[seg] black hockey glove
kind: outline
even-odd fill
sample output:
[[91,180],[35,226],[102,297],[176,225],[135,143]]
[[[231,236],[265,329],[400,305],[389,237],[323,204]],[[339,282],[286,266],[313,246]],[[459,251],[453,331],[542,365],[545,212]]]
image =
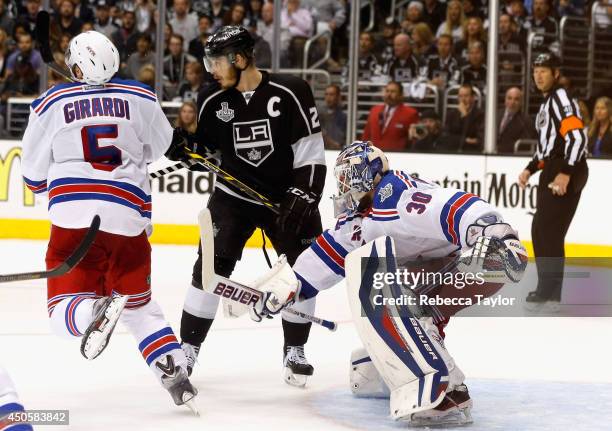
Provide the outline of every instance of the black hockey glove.
[[318,196],[312,192],[305,192],[296,187],[289,187],[285,193],[285,195],[280,205],[280,212],[277,218],[277,224],[279,225],[281,232],[288,233],[292,233],[296,234],[300,232],[304,221],[309,218],[311,214],[315,211],[318,205]]
[[185,151],[196,152],[197,148],[197,143],[195,135],[181,128],[178,127],[174,129],[171,143],[165,155],[168,159],[175,161],[184,161],[190,159],[190,158]]

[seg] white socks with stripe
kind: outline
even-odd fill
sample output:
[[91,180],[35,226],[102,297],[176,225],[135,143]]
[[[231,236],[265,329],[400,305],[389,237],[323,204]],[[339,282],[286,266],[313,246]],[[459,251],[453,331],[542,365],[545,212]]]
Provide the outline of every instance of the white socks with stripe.
[[7,431],[32,431],[33,429],[30,424],[16,421],[10,421],[8,417],[11,413],[24,411],[23,405],[19,402],[16,390],[10,377],[4,368],[0,365],[0,430]]
[[134,309],[124,309],[120,319],[121,323],[127,328],[137,341],[139,349],[145,361],[160,381],[161,383],[161,376],[165,374],[156,366],[156,362],[161,362],[162,366],[167,366],[166,356],[171,355],[175,366],[180,366],[186,370],[187,360],[173,331],[169,324],[166,320],[160,307],[153,299],[149,303],[144,306]]
[[49,307],[52,312],[50,319],[50,325],[53,333],[63,338],[70,339],[82,336],[93,320],[92,312],[95,299],[85,296],[69,296],[56,303],[53,308]]

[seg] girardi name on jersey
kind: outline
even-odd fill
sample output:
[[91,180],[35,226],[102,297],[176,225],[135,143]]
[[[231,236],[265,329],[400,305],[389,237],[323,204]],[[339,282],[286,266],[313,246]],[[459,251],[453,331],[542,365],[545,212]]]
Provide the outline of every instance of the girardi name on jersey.
[[112,117],[130,119],[130,109],[129,102],[125,99],[114,97],[90,97],[68,102],[63,107],[64,118],[66,125],[74,121],[94,117]]

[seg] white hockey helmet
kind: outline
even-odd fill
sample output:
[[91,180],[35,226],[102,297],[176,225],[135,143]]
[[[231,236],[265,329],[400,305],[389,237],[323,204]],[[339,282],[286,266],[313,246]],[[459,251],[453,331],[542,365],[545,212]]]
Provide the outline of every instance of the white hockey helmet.
[[[90,84],[103,84],[109,81],[119,70],[120,60],[119,54],[117,49],[111,41],[103,34],[95,31],[88,31],[80,34],[71,39],[65,55],[65,62],[74,80]],[[82,74],[81,79],[75,75],[75,66],[78,66]]]
[[367,193],[375,188],[389,168],[389,163],[387,158],[383,151],[373,145],[368,141],[355,141],[341,152],[336,159],[334,170],[338,194],[334,198],[335,211],[336,216],[347,210],[354,211],[358,206],[359,202]]

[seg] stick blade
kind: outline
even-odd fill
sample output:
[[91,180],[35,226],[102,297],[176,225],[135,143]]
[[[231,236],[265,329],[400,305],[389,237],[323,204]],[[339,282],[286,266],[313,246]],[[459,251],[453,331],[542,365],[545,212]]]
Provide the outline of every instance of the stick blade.
[[208,208],[204,208],[198,215],[198,221],[200,233],[200,239],[202,251],[202,286],[205,291],[209,285],[215,274],[214,269],[214,232],[210,210]]

